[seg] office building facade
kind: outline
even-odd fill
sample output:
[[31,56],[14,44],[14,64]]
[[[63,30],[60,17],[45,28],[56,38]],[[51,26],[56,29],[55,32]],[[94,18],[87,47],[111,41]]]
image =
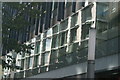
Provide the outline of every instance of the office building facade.
[[[26,53],[18,53],[16,56],[16,62],[15,64],[21,68],[12,70],[9,68],[4,68],[4,73],[3,78],[7,77],[8,78],[86,78],[87,66],[88,45],[89,37],[89,30],[92,23],[90,24],[87,22],[90,21],[95,17],[94,21],[97,33],[96,36],[95,62],[95,77],[98,78],[115,78],[119,80],[120,76],[119,69],[120,64],[119,61],[120,55],[119,50],[119,38],[120,40],[119,33],[119,16],[120,18],[119,9],[119,2],[91,2],[85,1],[87,2],[46,2],[40,3],[38,9],[41,10],[40,18],[35,18],[27,17],[29,21],[33,22],[34,26],[30,26],[22,30],[29,30],[15,37],[17,37],[17,39],[26,44],[30,44],[34,45],[34,49],[28,51],[32,52],[30,54]],[[16,53],[11,51],[6,55],[6,59],[8,59],[11,54],[12,57],[12,53]],[[93,7],[96,12],[93,12]],[[22,34],[22,38],[20,38],[21,36]],[[17,31],[16,34],[17,35]]]

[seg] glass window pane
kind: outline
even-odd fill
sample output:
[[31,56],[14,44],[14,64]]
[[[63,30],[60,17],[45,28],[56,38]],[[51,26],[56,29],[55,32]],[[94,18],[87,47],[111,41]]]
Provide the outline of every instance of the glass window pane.
[[69,48],[68,52],[71,53],[73,52],[74,54],[77,50],[79,45],[79,43],[74,43],[70,45],[69,45],[68,49]]
[[51,48],[51,38],[47,38],[46,41],[46,51],[50,50]]
[[62,56],[66,54],[66,47],[63,47],[59,49],[59,56]]
[[78,13],[74,15],[73,15],[71,19],[71,27],[74,27],[77,23],[78,17]]
[[29,69],[30,68],[32,68],[33,62],[33,57],[30,57]]
[[108,45],[106,41],[103,42],[99,44],[97,44],[96,49],[96,57],[98,57],[105,56],[108,51],[106,47],[108,46],[106,45]]
[[16,66],[21,66],[21,61],[22,55],[18,53],[16,59]]
[[[59,48],[59,53],[58,62],[64,62],[65,61],[66,49],[68,47],[63,47]],[[64,63],[63,65],[65,65]],[[60,65],[59,67],[61,67]]]
[[118,38],[115,38],[107,41],[108,49],[107,53],[109,54],[113,54],[118,53]]
[[43,38],[46,38],[47,36],[47,31],[43,33]]
[[35,46],[35,44],[31,44],[32,47],[33,45],[33,49],[30,49],[31,54],[34,54]]
[[97,3],[97,19],[102,19],[107,20],[108,18],[109,11],[108,10],[109,8],[107,3],[106,3],[101,2]]
[[59,29],[60,31],[63,30],[67,29],[68,25],[68,19],[64,20],[64,21],[60,23]]
[[21,62],[21,67],[23,71],[24,68],[24,59],[22,59]]
[[88,47],[88,40],[85,40],[81,42],[80,49],[87,47]]
[[42,51],[42,41],[40,41],[40,46],[39,53],[43,52]]
[[42,56],[42,65],[48,64],[49,62],[48,61],[49,53],[43,53]]
[[97,32],[100,33],[106,31],[108,28],[108,24],[105,22],[97,21]]
[[45,64],[48,64],[48,59],[49,53],[45,53]]
[[84,39],[88,38],[89,34],[89,26],[91,25],[83,25],[82,28],[82,34],[81,38]]
[[50,28],[47,32],[47,37],[51,36],[52,34],[52,28]]
[[108,28],[110,28],[108,29],[114,28],[119,26],[119,21],[120,23],[119,17],[115,17],[117,18],[112,18],[114,19],[110,20]]
[[46,39],[44,39],[42,43],[42,51],[45,51],[46,43]]
[[43,44],[42,51],[46,51],[44,50],[49,51],[51,48],[51,38],[48,38],[43,40]]
[[81,62],[82,62],[87,60],[88,48],[84,48],[80,50],[78,55],[79,59],[78,57],[80,63]]
[[53,64],[58,62],[58,50],[52,50],[50,60],[51,65],[53,62]]
[[26,66],[25,64],[27,70],[29,67],[30,58],[26,58]]
[[60,41],[59,45],[62,46],[67,43],[67,32],[63,32],[59,34],[59,41],[60,39],[59,43]]
[[58,41],[58,35],[54,35],[56,36],[53,36],[52,41],[52,48],[54,48],[58,47],[59,42]]
[[58,32],[58,29],[59,25],[55,25],[53,28],[53,34]]
[[86,20],[90,20],[92,16],[91,11],[91,7],[86,7],[88,8],[83,9],[82,14],[82,22],[83,24]]
[[35,51],[36,54],[40,52],[40,41],[36,42],[36,44],[35,48],[36,46]]
[[34,67],[37,67],[39,64],[39,55],[35,55],[37,56],[34,56]]
[[70,36],[70,42],[73,42],[77,40],[77,28],[73,28],[75,29],[71,29]]

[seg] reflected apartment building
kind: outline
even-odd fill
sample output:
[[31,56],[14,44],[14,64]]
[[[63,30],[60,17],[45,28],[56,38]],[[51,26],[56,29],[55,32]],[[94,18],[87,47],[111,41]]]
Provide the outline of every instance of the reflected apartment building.
[[[22,68],[16,69],[13,71],[10,70],[10,68],[4,68],[4,72],[3,79],[6,77],[7,78],[39,78],[72,78],[77,79],[82,78],[86,78],[87,66],[88,43],[89,39],[89,32],[90,24],[87,24],[87,21],[92,19],[93,15],[91,15],[95,12],[92,12],[93,2],[87,2],[89,1],[85,2],[42,2],[40,5],[36,5],[41,12],[41,17],[32,19],[30,16],[27,16],[28,20],[32,22],[35,26],[31,26],[26,29],[22,29],[26,31],[25,32],[19,35],[18,40],[25,43],[34,45],[34,50],[30,50],[32,54],[25,53],[21,55],[22,52],[17,54],[16,57],[16,65]],[[118,80],[120,79],[120,64],[119,60],[120,56],[120,52],[119,54],[120,49],[119,47],[120,43],[118,42],[120,38],[119,27],[120,25],[119,20],[120,16],[119,11],[119,2],[96,2],[96,7],[95,5],[96,13],[96,18],[95,22],[97,32],[96,37],[95,61],[95,77],[99,80],[99,78],[114,78]],[[12,51],[5,56],[12,56]]]

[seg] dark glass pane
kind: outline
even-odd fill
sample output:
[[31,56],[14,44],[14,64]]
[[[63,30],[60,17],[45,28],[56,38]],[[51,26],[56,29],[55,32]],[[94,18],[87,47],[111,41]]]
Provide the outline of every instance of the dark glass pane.
[[97,21],[97,32],[100,33],[106,31],[108,28],[108,23],[107,22]]
[[61,23],[59,27],[60,32],[61,31],[67,29],[68,25],[68,19],[67,19],[62,22]]
[[53,36],[52,43],[52,48],[54,48],[58,47],[59,42],[58,41],[58,35],[54,35],[56,36]]
[[107,20],[109,15],[108,16],[109,12],[108,10],[109,8],[107,3],[99,2],[101,3],[97,3],[97,19],[100,19]]
[[35,50],[37,50],[35,52],[36,54],[40,52],[40,41],[38,41],[37,43],[36,41],[36,46]]
[[83,25],[82,28],[82,34],[81,38],[84,39],[88,38],[89,32],[89,26],[91,25]]
[[49,53],[43,53],[42,56],[42,65],[48,64],[48,59]]
[[67,43],[67,32],[62,32],[61,34],[60,32],[59,39],[59,45],[61,46]]
[[76,41],[78,36],[77,35],[77,28],[73,28],[75,29],[71,29],[70,36],[70,42],[72,42]]
[[91,5],[90,7],[86,7],[86,8],[82,10],[82,23],[84,23],[88,20],[91,20],[92,16],[91,11]]
[[78,13],[74,15],[73,15],[71,19],[71,27],[75,27],[75,26],[77,23],[78,17]]
[[58,62],[58,50],[52,50],[50,60],[50,64],[53,64]]
[[53,28],[53,34],[58,32],[58,29],[59,25],[55,25]]

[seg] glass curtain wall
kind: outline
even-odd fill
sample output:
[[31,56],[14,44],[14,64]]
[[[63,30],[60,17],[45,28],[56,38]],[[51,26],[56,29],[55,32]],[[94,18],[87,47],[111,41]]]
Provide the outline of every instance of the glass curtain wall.
[[114,3],[112,2],[101,3],[103,2],[99,3],[97,3],[97,25],[96,23],[97,31],[97,39],[96,54],[97,59],[98,57],[109,56],[109,55],[118,53],[118,37],[119,39],[118,34],[118,24],[119,18],[118,20],[119,15],[115,15],[118,14],[118,9],[117,11],[118,3],[117,5],[115,1]]

